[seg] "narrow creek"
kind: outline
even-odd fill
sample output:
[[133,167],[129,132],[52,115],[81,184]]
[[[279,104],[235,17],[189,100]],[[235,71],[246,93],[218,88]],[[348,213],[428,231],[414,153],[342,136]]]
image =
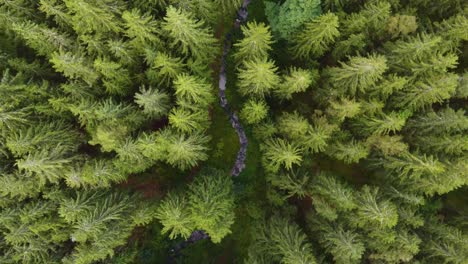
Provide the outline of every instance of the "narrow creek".
[[[232,36],[234,31],[239,29],[241,24],[247,22],[248,14],[247,8],[251,1],[252,0],[244,0],[241,6],[237,11],[237,15],[232,29],[225,36],[223,47],[223,51],[221,59],[221,65],[219,75],[219,93],[220,105],[228,116],[232,126],[238,135],[240,146],[236,159],[231,171],[231,177],[237,177],[242,172],[245,167],[245,162],[247,154],[248,139],[237,115],[230,107],[226,95],[227,72],[226,74],[227,64],[226,60],[232,45]],[[197,230],[192,232],[191,236],[171,249],[170,256],[167,263],[176,263],[175,259],[180,255],[182,250],[190,245],[202,240],[211,238],[204,230]]]

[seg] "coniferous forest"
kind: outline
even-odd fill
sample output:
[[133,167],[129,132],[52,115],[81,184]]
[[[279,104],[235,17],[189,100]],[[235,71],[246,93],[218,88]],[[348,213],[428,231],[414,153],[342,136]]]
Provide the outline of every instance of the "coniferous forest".
[[0,0],[0,263],[49,264],[132,263],[347,264],[468,264],[468,2],[463,0],[49,0]]

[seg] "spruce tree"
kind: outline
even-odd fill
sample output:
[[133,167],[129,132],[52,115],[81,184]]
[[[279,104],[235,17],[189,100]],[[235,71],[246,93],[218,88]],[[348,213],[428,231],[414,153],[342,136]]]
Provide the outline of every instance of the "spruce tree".
[[273,43],[271,34],[269,31],[269,27],[263,23],[249,22],[246,25],[241,27],[244,36],[241,41],[233,45],[238,49],[234,56],[238,62],[256,60],[262,60],[268,57],[268,53],[271,49],[271,44]]
[[302,149],[296,144],[289,143],[288,141],[278,138],[267,141],[264,146],[264,157],[266,160],[268,168],[274,171],[278,171],[281,166],[289,170],[293,169],[293,165],[300,165],[302,161]]
[[312,253],[312,247],[303,231],[294,223],[289,223],[286,219],[279,217],[273,217],[258,230],[258,234],[256,235],[255,246],[253,249],[260,249],[264,255],[271,256],[272,259],[281,263],[290,264],[297,263],[306,264],[313,264],[317,263],[315,256]]
[[340,34],[338,30],[338,17],[332,13],[327,13],[305,24],[305,28],[293,38],[294,44],[292,50],[294,56],[301,58],[313,58],[322,56],[330,47],[331,45]]
[[240,114],[241,118],[245,120],[247,124],[253,124],[258,123],[264,119],[265,119],[268,113],[268,109],[269,109],[268,105],[263,100],[259,100],[249,99],[244,105],[242,109]]
[[343,94],[347,94],[353,97],[358,91],[362,93],[382,79],[384,73],[387,69],[387,60],[384,56],[378,55],[371,55],[368,57],[350,57],[348,62],[340,62],[341,66],[339,67],[332,67],[327,69],[327,75],[331,84]]
[[189,211],[187,202],[185,197],[175,194],[171,193],[166,196],[160,205],[157,212],[156,217],[163,225],[162,234],[169,233],[169,237],[173,239],[179,236],[183,238],[188,238],[194,228],[194,224]]
[[264,59],[260,60],[250,61],[245,61],[242,67],[239,71],[239,75],[238,76],[239,80],[238,84],[240,93],[245,96],[247,95],[261,98],[266,96],[270,94],[274,91],[278,84],[280,80],[279,76],[276,73],[278,69],[271,60]]
[[207,171],[199,177],[189,186],[188,197],[189,211],[190,209],[191,216],[197,228],[206,231],[210,236],[211,240],[215,243],[219,243],[223,237],[231,233],[230,227],[234,222],[234,214],[233,210],[234,204],[233,185],[230,177],[221,171]]
[[171,47],[176,49],[183,55],[187,56],[188,55],[207,63],[211,62],[217,52],[217,41],[212,35],[209,29],[205,27],[203,22],[194,18],[193,15],[185,11],[183,11],[172,6],[168,6],[166,15],[162,24],[162,28],[168,35],[171,39]]
[[298,93],[304,92],[316,83],[318,78],[318,72],[315,70],[307,70],[303,69],[291,68],[286,76],[283,76],[283,82],[279,86],[277,90],[275,90],[275,94],[281,99],[290,100],[293,94]]

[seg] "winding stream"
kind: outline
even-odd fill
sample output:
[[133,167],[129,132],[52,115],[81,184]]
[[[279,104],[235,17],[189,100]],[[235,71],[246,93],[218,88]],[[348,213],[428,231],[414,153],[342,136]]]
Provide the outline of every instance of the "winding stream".
[[[223,49],[223,53],[221,59],[221,66],[219,76],[219,89],[220,105],[225,111],[228,116],[232,126],[235,130],[239,138],[240,148],[237,155],[236,160],[233,167],[231,171],[231,176],[237,177],[245,167],[245,160],[246,158],[248,141],[244,130],[242,126],[236,113],[231,110],[228,103],[225,92],[226,92],[226,87],[227,77],[226,70],[227,66],[226,59],[232,45],[232,31],[227,33],[225,37]],[[239,29],[241,23],[244,23],[247,19],[248,16],[247,7],[251,0],[244,0],[242,5],[237,12],[237,18],[236,18],[233,30]]]
[[[225,38],[223,46],[223,51],[221,59],[221,65],[219,75],[219,92],[220,104],[228,116],[232,126],[235,130],[239,138],[240,148],[237,154],[236,160],[231,171],[231,176],[236,177],[240,174],[245,167],[245,163],[247,152],[248,141],[244,130],[236,113],[231,110],[226,95],[226,89],[227,75],[226,71],[227,65],[226,60],[232,45],[232,34],[234,30],[238,30],[241,24],[247,21],[248,15],[247,8],[251,1],[252,0],[244,0],[241,6],[238,10],[233,29],[225,35]],[[175,263],[175,258],[179,256],[181,251],[188,246],[202,240],[211,238],[204,230],[195,230],[188,239],[178,244],[171,249],[170,256],[167,263]]]

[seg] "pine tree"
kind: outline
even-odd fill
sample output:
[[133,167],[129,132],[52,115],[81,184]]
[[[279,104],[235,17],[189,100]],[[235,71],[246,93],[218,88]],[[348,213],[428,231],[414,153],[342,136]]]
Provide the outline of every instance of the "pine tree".
[[63,0],[72,18],[71,23],[75,31],[79,34],[94,33],[98,34],[115,33],[121,32],[122,30],[118,23],[115,22],[118,21],[114,12],[120,13],[118,9],[116,10],[105,2],[93,2],[82,0]]
[[361,33],[361,32],[373,38],[377,38],[386,33],[387,24],[390,17],[391,11],[391,4],[387,1],[375,1],[371,2],[367,2],[364,6],[359,12],[350,14],[346,18],[343,22],[343,35],[347,36],[352,34]]
[[306,119],[296,112],[292,113],[284,113],[279,117],[277,121],[277,125],[279,132],[283,134],[286,137],[294,141],[299,141],[305,136],[307,132],[310,127],[310,123]]
[[351,118],[361,113],[362,109],[362,104],[353,100],[352,100],[345,98],[341,98],[340,100],[336,101],[332,101],[330,102],[330,106],[327,110],[327,113],[339,122],[343,122],[346,118]]
[[403,142],[403,137],[399,136],[379,135],[375,134],[367,138],[366,143],[373,148],[377,150],[385,156],[391,156],[403,154],[408,151],[408,145]]
[[411,66],[418,65],[428,59],[434,58],[434,54],[444,54],[447,50],[442,43],[442,38],[438,36],[426,34],[419,34],[419,35],[408,38],[408,40],[399,40],[395,42],[389,42],[385,44],[390,68],[399,71],[406,72],[412,70]]
[[407,112],[392,112],[388,114],[384,113],[372,117],[366,116],[357,119],[355,126],[359,129],[359,133],[363,135],[372,135],[370,134],[379,135],[386,135],[400,131],[404,126],[408,117],[411,113]]
[[277,90],[275,90],[275,94],[281,99],[289,100],[292,99],[292,95],[296,93],[306,92],[305,91],[316,83],[319,75],[317,70],[309,70],[294,68],[289,69],[288,75],[283,76],[283,82],[279,86]]
[[311,244],[307,241],[307,237],[299,227],[294,223],[289,223],[286,219],[278,217],[274,217],[265,224],[259,229],[254,243],[257,244],[257,248],[262,249],[262,254],[269,255],[272,257],[278,262],[288,264],[313,264],[317,263],[315,256],[311,253],[312,249]]
[[310,187],[310,191],[314,207],[319,215],[329,220],[336,220],[339,212],[347,212],[356,208],[356,203],[353,190],[352,188],[338,179],[334,175],[327,173],[321,173],[315,177]]
[[150,118],[159,118],[163,116],[168,113],[169,109],[170,98],[168,94],[163,91],[158,90],[151,87],[146,88],[142,85],[139,92],[135,94],[134,99],[135,97],[135,103],[139,105],[145,115],[146,115]]
[[468,245],[466,235],[460,230],[454,227],[441,222],[433,218],[429,218],[425,227],[425,236],[428,242],[423,244],[423,251],[427,257],[427,261],[437,261],[443,263],[452,263],[461,264],[468,258]]
[[352,140],[343,142],[336,142],[329,146],[327,153],[331,156],[348,164],[356,163],[365,158],[369,155],[369,149],[365,142],[360,142],[353,139]]
[[447,135],[439,136],[441,135],[428,136],[424,136],[416,137],[413,144],[419,148],[427,153],[441,153],[451,155],[462,155],[468,151],[468,136],[459,134],[457,135]]
[[285,140],[278,138],[274,139],[271,139],[266,142],[264,146],[264,157],[266,160],[266,166],[270,169],[274,171],[278,171],[281,166],[289,170],[293,169],[293,165],[300,165],[302,161],[302,149],[296,144],[289,143]]
[[152,160],[144,155],[141,151],[136,140],[127,139],[122,145],[118,146],[115,150],[117,154],[117,158],[113,162],[116,167],[120,171],[124,173],[138,173],[143,171],[147,169],[153,165]]
[[234,222],[234,207],[233,184],[231,178],[221,171],[208,171],[197,177],[193,183],[189,185],[188,198],[189,208],[192,220],[196,227],[207,232],[214,243],[218,243],[227,235],[231,232],[231,226]]
[[207,22],[211,24],[215,23],[220,15],[217,11],[220,11],[215,4],[214,0],[191,0],[193,1],[185,0],[179,0],[177,1],[173,1],[174,5],[179,8],[183,11],[188,12],[192,14],[197,18]]
[[93,66],[103,77],[103,83],[105,87],[107,92],[111,94],[124,95],[128,93],[129,88],[131,85],[131,78],[128,70],[124,68],[119,64],[115,62],[105,59],[98,58],[94,62]]
[[448,107],[438,111],[429,111],[423,114],[420,114],[408,120],[407,124],[405,128],[409,133],[422,134],[422,135],[439,134],[462,132],[468,129],[468,117],[466,117],[465,112],[462,108],[456,111],[453,109]]
[[351,221],[356,225],[360,227],[365,227],[367,224],[369,227],[384,228],[389,228],[393,227],[397,224],[398,220],[398,216],[397,209],[396,205],[389,201],[380,197],[379,189],[375,187],[363,186],[361,190],[357,196],[357,202],[356,200],[357,208],[356,214]]
[[421,155],[417,153],[409,153],[405,152],[398,156],[387,157],[377,162],[378,165],[382,165],[389,173],[395,173],[398,177],[402,179],[409,178],[417,179],[423,176],[427,177],[431,175],[438,175],[446,171],[446,166],[434,157],[429,155]]
[[91,66],[89,62],[82,56],[78,56],[70,52],[64,52],[60,51],[52,54],[50,61],[53,65],[56,71],[63,73],[64,76],[75,80],[77,79],[82,80],[89,85],[95,84],[99,76],[94,70]]
[[135,48],[140,49],[143,47],[157,44],[160,42],[157,36],[158,23],[152,18],[151,14],[141,14],[139,9],[133,9],[130,11],[124,11],[122,14],[122,18],[124,21],[125,35],[131,39],[132,39],[131,43]]
[[172,84],[173,80],[177,79],[178,75],[183,73],[185,66],[181,59],[176,57],[172,57],[165,53],[157,52],[155,57],[150,59],[149,63],[153,68],[148,72],[151,73],[154,71],[154,78],[148,78],[153,80],[157,83],[163,85],[168,85]]
[[357,53],[363,52],[365,47],[367,46],[366,39],[366,35],[362,33],[358,34],[352,34],[346,39],[339,41],[337,41],[335,47],[332,51],[332,55],[335,60],[341,60],[343,57],[352,55],[354,56],[359,54]]
[[413,181],[413,186],[415,186],[415,190],[430,196],[437,194],[442,195],[461,187],[467,184],[468,180],[466,176],[466,171],[468,168],[466,157],[462,157],[452,161],[446,166],[447,168],[445,172],[441,173],[434,173],[425,175],[425,177],[422,177]]
[[250,61],[245,61],[242,67],[239,71],[239,75],[238,76],[239,80],[238,84],[240,93],[245,96],[248,95],[261,98],[266,96],[270,94],[277,86],[280,80],[279,76],[276,73],[278,69],[271,60],[267,60],[266,58],[262,60]]
[[182,133],[191,134],[195,132],[202,132],[207,129],[209,120],[208,113],[201,111],[195,112],[178,107],[179,108],[173,108],[169,114],[168,119],[169,117],[169,124],[179,132]]
[[333,86],[340,90],[342,94],[346,93],[354,97],[357,91],[363,93],[375,84],[382,78],[384,73],[387,69],[387,65],[386,64],[387,60],[384,56],[378,55],[371,55],[368,57],[350,57],[348,63],[340,62],[341,67],[332,67],[327,69],[327,73],[329,77],[329,80]]
[[302,58],[313,58],[322,56],[330,47],[341,33],[338,30],[338,17],[332,13],[327,13],[317,18],[306,24],[304,29],[292,39],[294,43],[291,49],[295,57]]
[[303,24],[320,15],[321,13],[320,1],[316,0],[286,0],[280,4],[272,1],[265,1],[265,13],[270,23],[275,34],[280,38],[285,39],[289,39]]
[[71,19],[70,15],[65,11],[67,11],[65,6],[64,3],[59,3],[58,4],[56,0],[40,0],[40,3],[39,10],[45,13],[47,18],[48,17],[53,17],[54,21],[60,26],[64,28],[65,28],[70,25],[69,24],[71,20]]
[[158,140],[163,146],[167,155],[165,159],[169,164],[182,170],[186,170],[199,164],[199,162],[207,159],[208,157],[206,151],[209,149],[204,145],[209,141],[208,137],[203,135],[197,134],[188,135],[178,134],[174,132],[167,130],[168,133],[160,134]]
[[286,191],[285,199],[291,197],[296,196],[300,198],[303,198],[309,195],[309,188],[311,184],[311,178],[308,173],[299,170],[295,170],[297,171],[285,172],[274,176],[271,180],[272,184],[282,190]]
[[306,134],[298,141],[302,142],[306,150],[312,153],[323,152],[326,148],[331,138],[333,133],[338,126],[328,124],[325,119],[319,119],[314,121],[314,125],[310,126]]
[[242,109],[240,114],[241,118],[245,120],[247,124],[254,124],[258,123],[267,117],[268,112],[269,108],[265,101],[264,100],[260,100],[250,99],[244,105]]
[[19,173],[17,170],[12,173],[1,172],[0,177],[0,183],[2,187],[0,189],[0,195],[4,197],[9,197],[18,201],[22,201],[28,198],[33,198],[38,196],[43,189],[43,187],[38,185],[37,180],[32,176],[27,173]]
[[114,164],[111,160],[103,159],[90,159],[83,165],[77,179],[75,181],[81,182],[83,186],[88,186],[106,188],[110,187],[112,183],[120,183],[127,179],[127,175],[121,172]]
[[52,150],[60,145],[64,151],[75,152],[79,143],[79,136],[72,126],[68,125],[63,122],[53,122],[49,123],[41,122],[41,123],[30,126],[17,129],[8,134],[5,139],[5,145],[11,153],[18,157],[22,156],[28,153],[33,153],[42,150]]
[[387,31],[393,38],[400,36],[405,36],[410,34],[416,31],[418,27],[418,24],[416,20],[416,16],[406,15],[393,15],[395,16],[391,16],[388,20]]
[[425,108],[435,103],[441,103],[445,100],[449,99],[456,91],[458,75],[454,74],[445,74],[441,75],[436,75],[426,80],[418,81],[397,93],[392,99],[392,104],[398,107],[402,107],[414,110]]
[[169,237],[173,239],[179,236],[185,239],[189,237],[192,231],[195,227],[194,223],[189,210],[188,205],[187,199],[183,196],[172,193],[169,193],[164,199],[160,205],[157,212],[156,217],[161,223],[163,226],[162,233],[164,234],[169,233]]
[[442,36],[443,40],[450,41],[449,45],[451,50],[455,50],[459,47],[462,42],[468,40],[468,31],[467,33],[468,20],[465,15],[459,14],[451,17],[441,22],[440,23],[436,22],[437,34]]
[[47,27],[43,25],[39,25],[32,22],[26,21],[28,22],[14,23],[12,26],[12,30],[22,38],[24,39],[27,45],[36,51],[39,55],[46,56],[51,56],[51,54],[60,50],[66,50],[70,48],[72,44],[72,42],[67,35],[62,34],[56,30]]
[[196,76],[189,75],[185,74],[180,74],[174,82],[175,92],[177,99],[177,104],[184,107],[190,108],[196,106],[202,108],[204,108],[214,101],[214,97],[212,91],[211,92],[212,87],[207,81]]
[[320,234],[319,241],[324,247],[333,257],[335,263],[360,263],[362,256],[366,249],[361,237],[357,233],[350,230],[345,230],[341,225],[337,226],[332,226],[324,221],[313,219],[311,219],[316,221],[313,221],[309,224],[314,231]]
[[223,14],[227,15],[231,14],[241,6],[242,2],[241,0],[214,0],[216,6],[221,6],[223,11]]
[[370,88],[369,95],[370,95],[375,98],[378,98],[382,100],[387,100],[390,96],[396,92],[400,91],[406,87],[408,85],[409,81],[406,77],[403,77],[392,74],[385,76],[385,78],[379,84],[375,86]]
[[120,61],[122,64],[127,65],[131,64],[135,62],[134,52],[132,51],[128,42],[121,39],[117,39],[115,40],[108,40],[106,43],[106,48],[110,54]]
[[55,148],[50,150],[45,149],[31,153],[16,161],[16,165],[20,171],[23,171],[30,175],[38,178],[38,182],[40,186],[42,186],[49,182],[52,183],[58,183],[59,179],[63,178],[63,172],[69,170],[69,164],[73,161],[66,154],[66,149],[65,149],[59,145]]
[[246,61],[261,60],[268,58],[268,53],[271,49],[271,44],[273,43],[271,34],[268,25],[267,27],[264,23],[248,22],[246,26],[241,26],[242,32],[244,36],[240,42],[233,44],[238,49],[234,56],[238,62]]
[[172,40],[171,47],[176,49],[183,55],[189,55],[208,63],[212,60],[217,52],[217,42],[208,29],[204,26],[202,21],[196,21],[191,14],[176,8],[169,6],[166,11],[167,11],[166,15],[162,24],[162,28]]

